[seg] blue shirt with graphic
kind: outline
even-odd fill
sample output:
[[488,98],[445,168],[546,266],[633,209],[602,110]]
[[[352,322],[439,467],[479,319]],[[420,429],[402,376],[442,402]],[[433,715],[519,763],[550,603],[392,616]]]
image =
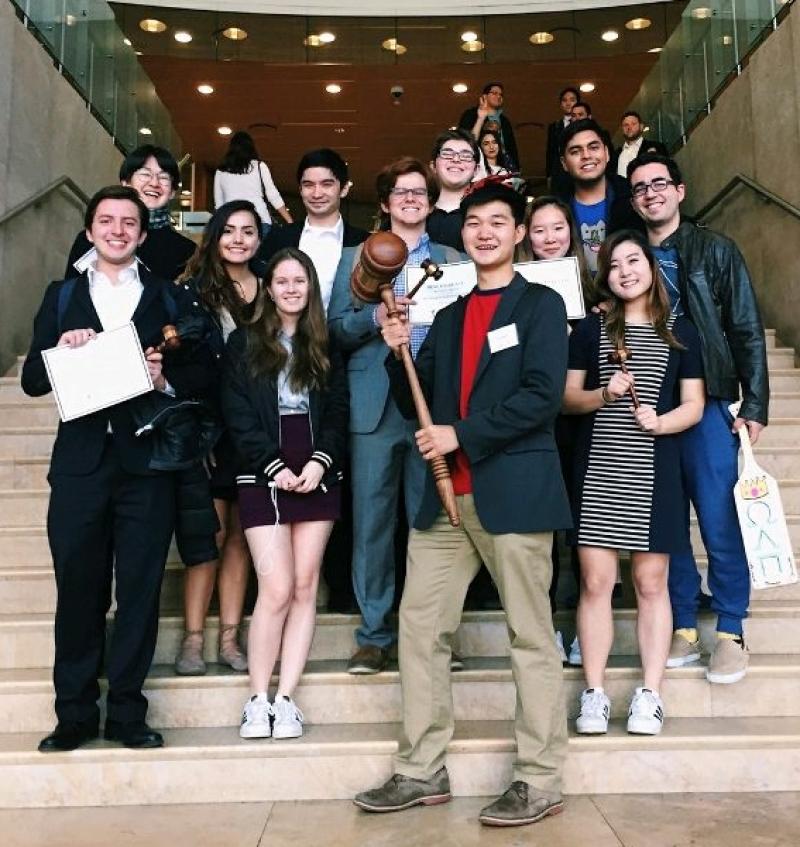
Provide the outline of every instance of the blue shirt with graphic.
[[653,252],[658,264],[662,281],[669,296],[672,313],[677,316],[682,316],[684,312],[680,297],[678,254],[676,248],[669,248],[653,247]]
[[586,262],[592,274],[596,274],[599,250],[606,237],[608,223],[607,206],[606,200],[593,204],[585,204],[573,199],[572,206],[583,245]]

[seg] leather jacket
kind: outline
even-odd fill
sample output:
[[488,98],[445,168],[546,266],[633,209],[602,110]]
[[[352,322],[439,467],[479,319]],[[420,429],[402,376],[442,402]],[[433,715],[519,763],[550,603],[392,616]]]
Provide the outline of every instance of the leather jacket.
[[677,230],[659,245],[664,249],[676,248],[679,261],[679,282],[683,306],[698,330],[701,340],[707,395],[717,398],[736,400],[741,395],[743,400],[739,416],[766,425],[768,421],[769,387],[765,335],[757,302],[745,261],[735,243],[731,239],[687,221],[682,221]]

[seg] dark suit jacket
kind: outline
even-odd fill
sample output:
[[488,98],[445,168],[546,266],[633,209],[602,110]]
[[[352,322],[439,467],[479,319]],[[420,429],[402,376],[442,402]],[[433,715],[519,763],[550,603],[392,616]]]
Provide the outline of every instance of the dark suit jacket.
[[[518,273],[504,291],[489,330],[516,325],[518,344],[491,354],[488,341],[484,343],[470,399],[467,418],[460,419],[459,404],[463,328],[467,301],[465,297],[438,313],[417,357],[416,366],[435,424],[452,424],[471,465],[474,502],[483,527],[490,533],[541,532],[571,527],[571,517],[554,436],[554,424],[562,402],[567,368],[567,322],[563,299],[551,289],[529,283]],[[416,416],[404,368],[391,354],[386,361],[393,395],[403,416],[412,418]],[[442,510],[429,469],[423,499],[415,524],[416,529],[428,529]]]
[[547,136],[546,159],[545,165],[546,169],[546,176],[550,178],[557,177],[564,171],[560,161],[560,157],[559,148],[561,136],[565,128],[562,118],[553,122],[548,125]]
[[[54,475],[86,475],[95,470],[101,460],[110,422],[114,446],[124,469],[132,474],[148,475],[151,450],[149,438],[135,438],[135,424],[132,405],[138,398],[128,401],[75,420],[60,423],[52,455],[50,473]],[[102,326],[91,300],[87,275],[83,274],[77,281],[59,326],[58,313],[58,292],[64,281],[50,283],[34,321],[33,339],[22,370],[22,389],[30,396],[41,396],[51,392],[51,387],[41,352],[56,345],[61,333],[71,329],[91,328],[101,333]],[[143,285],[142,295],[132,318],[144,348],[160,343],[162,326],[173,322],[166,306],[164,288],[174,297],[177,289],[170,283],[156,277],[140,266],[140,279]],[[208,367],[202,362],[181,362],[179,357],[166,354],[164,366],[164,375],[179,397],[197,396],[206,390]],[[179,315],[183,310],[182,300],[176,298]]]
[[[260,246],[257,257],[264,261],[269,261],[274,254],[285,247],[293,247],[298,248],[305,223],[305,220],[280,227],[273,227]],[[362,243],[370,234],[365,230],[352,226],[345,221],[343,235],[343,248],[356,246]]]

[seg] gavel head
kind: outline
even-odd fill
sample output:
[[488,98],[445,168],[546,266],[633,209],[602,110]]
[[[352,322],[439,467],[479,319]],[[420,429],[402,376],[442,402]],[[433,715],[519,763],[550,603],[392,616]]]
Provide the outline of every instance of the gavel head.
[[438,280],[444,275],[444,272],[437,263],[430,259],[426,259],[420,264],[425,273],[425,277],[429,277]]
[[363,244],[360,260],[353,270],[351,277],[351,290],[356,297],[365,302],[379,302],[381,298],[380,289],[393,284],[393,280],[405,265],[408,255],[408,249],[403,239],[391,232],[380,231],[372,234]]
[[162,327],[163,342],[159,346],[160,351],[177,349],[181,344],[180,336],[176,327],[170,324]]
[[609,363],[624,366],[632,357],[631,352],[623,346],[618,348],[614,351],[609,353],[607,358]]

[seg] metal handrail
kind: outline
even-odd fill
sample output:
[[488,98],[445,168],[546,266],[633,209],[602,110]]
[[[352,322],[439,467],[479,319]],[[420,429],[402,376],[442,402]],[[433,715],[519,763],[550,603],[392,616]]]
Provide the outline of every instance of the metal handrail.
[[703,219],[707,214],[733,191],[739,185],[745,185],[768,201],[794,216],[800,220],[800,208],[770,191],[753,179],[738,172],[731,179],[715,196],[697,212],[694,217],[699,220]]
[[63,175],[58,178],[6,212],[0,218],[0,226],[6,223],[28,208],[34,205],[56,190],[62,187],[68,188],[84,205],[88,204],[90,198],[74,181],[72,178],[66,175]]

